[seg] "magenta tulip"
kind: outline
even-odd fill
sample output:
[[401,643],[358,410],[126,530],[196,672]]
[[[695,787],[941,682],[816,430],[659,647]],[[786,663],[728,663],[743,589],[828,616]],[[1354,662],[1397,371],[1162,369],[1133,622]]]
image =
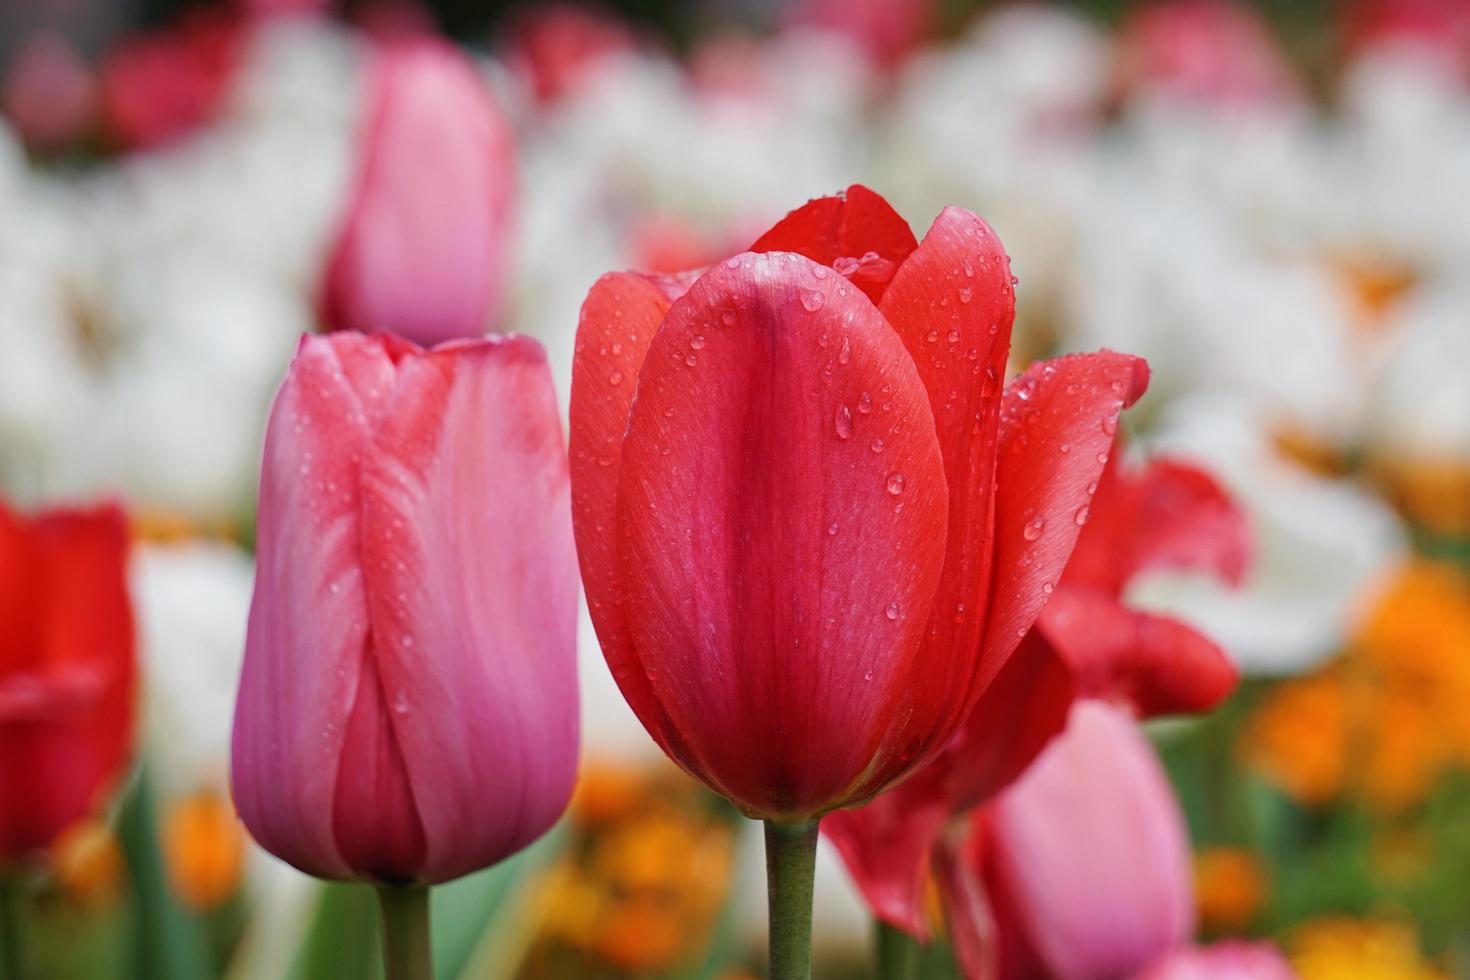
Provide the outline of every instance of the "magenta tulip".
[[1134,980],[1295,980],[1297,975],[1279,951],[1269,943],[1248,943],[1236,941],[1224,941],[1211,946],[1182,948],[1169,954],[1138,976]]
[[347,333],[304,339],[274,403],[266,436],[260,496],[257,576],[233,736],[232,785],[242,821],[264,848],[306,872],[327,878],[426,883],[443,881],[497,862],[543,833],[563,811],[574,779],[578,734],[575,658],[576,579],[564,445],[544,352],[526,337],[463,341],[426,351],[392,337]]
[[370,70],[367,123],[360,143],[355,186],[319,296],[319,313],[326,329],[387,330],[424,345],[484,334],[499,317],[505,289],[509,225],[514,197],[514,146],[509,127],[474,65],[453,47],[421,37],[385,43]]

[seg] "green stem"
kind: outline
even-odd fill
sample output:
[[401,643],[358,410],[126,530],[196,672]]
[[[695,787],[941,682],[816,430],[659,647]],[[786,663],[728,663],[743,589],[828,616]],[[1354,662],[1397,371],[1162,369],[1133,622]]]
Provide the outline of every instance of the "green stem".
[[24,934],[23,885],[17,876],[0,874],[0,977],[4,980],[27,980],[31,975],[26,951]]
[[819,819],[790,825],[766,820],[765,833],[769,903],[769,980],[809,980],[811,973],[811,940],[814,878]]
[[427,886],[409,885],[379,885],[377,891],[381,914],[385,980],[433,980],[429,925],[429,892]]
[[879,980],[911,980],[918,975],[920,947],[917,941],[907,933],[881,920],[875,920],[875,938]]

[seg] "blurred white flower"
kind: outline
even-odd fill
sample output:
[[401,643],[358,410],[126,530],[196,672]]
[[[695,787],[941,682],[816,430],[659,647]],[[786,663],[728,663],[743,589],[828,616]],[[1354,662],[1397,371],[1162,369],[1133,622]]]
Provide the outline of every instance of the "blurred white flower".
[[1392,334],[1392,346],[1369,396],[1371,406],[1367,414],[1366,441],[1376,455],[1417,461],[1470,465],[1470,292],[1463,281],[1420,290],[1398,308],[1386,330]]
[[130,576],[138,622],[144,691],[144,738],[155,761],[154,774],[169,796],[205,789],[226,791],[230,736],[254,572],[252,557],[237,547],[223,542],[188,541],[174,544],[142,544],[135,550]]
[[1181,616],[1220,642],[1247,673],[1298,674],[1338,650],[1365,589],[1403,553],[1407,543],[1398,519],[1384,503],[1345,480],[1323,478],[1279,456],[1273,444],[1270,418],[1245,399],[1201,396],[1180,400],[1166,409],[1155,434],[1147,440],[1149,450],[1198,461],[1214,472],[1245,507],[1255,532],[1256,552],[1242,587],[1233,590],[1200,576],[1152,574],[1141,577],[1129,591],[1129,602]]

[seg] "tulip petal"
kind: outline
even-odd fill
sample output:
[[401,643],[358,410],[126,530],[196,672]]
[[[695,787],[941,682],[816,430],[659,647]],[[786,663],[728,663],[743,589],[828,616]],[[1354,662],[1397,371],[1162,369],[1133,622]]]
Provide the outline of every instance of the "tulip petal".
[[1065,980],[1130,976],[1193,932],[1193,901],[1187,832],[1173,791],[1151,745],[1126,710],[1088,699],[1075,704],[1065,734],[1053,742],[1021,780],[993,804],[989,812],[997,876],[1023,930],[1052,975]]
[[937,849],[934,858],[935,877],[941,895],[949,941],[960,975],[967,980],[995,980],[1036,974],[1008,969],[1007,955],[1013,952],[1005,906],[996,903],[985,879],[985,831],[983,814],[977,814],[966,837],[957,843],[948,843]]
[[1119,413],[1137,400],[1147,386],[1148,368],[1142,359],[1106,351],[1091,354],[1073,355],[1035,364],[1011,384],[1002,399],[998,477],[995,507],[995,563],[992,576],[992,600],[986,632],[981,684],[994,675],[1036,619],[1062,575],[1083,525],[1088,521],[1090,501],[1111,452]]
[[790,253],[745,254],[711,269],[670,309],[643,364],[626,440],[619,488],[620,552],[629,626],[655,696],[687,742],[701,775],[749,811],[795,818],[854,801],[854,782],[910,735],[893,714],[927,678],[916,653],[943,558],[947,494],[927,396],[897,336],[862,294],[829,269]]
[[1086,585],[1118,596],[1132,577],[1145,571],[1163,569],[1197,569],[1212,573],[1228,584],[1239,584],[1252,552],[1251,529],[1245,513],[1210,474],[1186,463],[1156,457],[1135,472],[1125,469],[1116,453],[1102,476],[1092,504],[1090,518],[1079,539],[1065,573],[1066,582]]
[[941,786],[941,774],[928,768],[858,809],[835,811],[822,818],[821,830],[837,848],[850,875],[874,916],[924,941],[929,935],[923,913],[923,895],[931,853],[938,841],[951,812]]
[[1209,710],[1229,695],[1239,679],[1233,663],[1217,645],[1193,628],[1177,620],[1127,609],[1108,594],[1065,583],[1049,601],[1038,622],[1038,630],[1044,633],[1071,668],[1080,696],[1103,698],[1131,705],[1142,717]]
[[616,538],[617,487],[630,408],[646,352],[672,300],[686,290],[689,282],[675,277],[649,277],[634,273],[614,273],[601,277],[590,291],[582,307],[573,362],[569,438],[573,515],[578,557],[589,610],[604,656],[626,701],[660,747],[678,760],[677,735],[666,731],[645,674],[635,656],[623,606],[623,590]]
[[125,516],[113,505],[91,510],[54,510],[29,522],[0,508],[0,576],[14,559],[13,571],[27,573],[17,594],[33,598],[32,607],[7,611],[21,617],[4,619],[6,658],[0,671],[0,800],[25,800],[25,805],[0,807],[0,859],[48,845],[57,833],[98,804],[121,773],[132,747],[135,684],[134,627],[126,584],[128,534]]
[[919,709],[920,716],[934,718],[936,731],[947,732],[973,705],[981,689],[976,685],[991,571],[999,409],[1014,309],[1014,291],[1009,262],[998,238],[983,220],[965,209],[949,207],[939,215],[915,252],[903,263],[884,296],[879,308],[900,336],[918,368],[935,419],[950,497],[946,563],[925,636],[925,656],[947,672],[943,683],[929,688],[942,700]]
[[564,810],[574,780],[579,718],[575,668],[576,562],[571,533],[567,465],[555,397],[544,353],[535,340],[518,338],[452,343],[401,363],[390,406],[362,462],[362,556],[382,699],[401,753],[428,849],[419,880],[437,882],[495,863],[542,834]]
[[370,443],[372,423],[395,384],[394,342],[351,334],[305,338],[270,411],[261,478],[256,577],[232,742],[232,790],[241,818],[263,847],[306,872],[341,879],[352,875],[337,846],[333,823],[333,803],[346,731],[342,722],[352,710],[369,643],[367,603],[360,558],[361,539],[359,469]]
[[795,252],[822,264],[833,267],[846,276],[876,304],[880,299],[896,271],[918,244],[906,222],[881,196],[861,185],[855,184],[840,194],[814,199],[790,213],[763,235],[750,247],[750,251],[760,253],[783,251]]

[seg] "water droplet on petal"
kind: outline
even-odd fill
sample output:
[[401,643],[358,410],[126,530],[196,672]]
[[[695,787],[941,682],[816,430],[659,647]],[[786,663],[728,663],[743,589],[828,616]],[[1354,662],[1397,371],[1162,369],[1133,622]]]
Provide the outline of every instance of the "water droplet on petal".
[[834,425],[837,436],[844,440],[850,439],[852,435],[852,421],[850,409],[844,404],[839,404],[835,410]]
[[858,410],[861,414],[869,414],[872,410],[872,401],[868,392],[864,391],[860,394],[857,404]]
[[886,608],[885,615],[888,620],[893,621],[897,619],[899,615],[899,606],[897,602],[890,602]]
[[886,486],[887,492],[892,495],[898,495],[903,492],[905,481],[902,473],[894,472],[888,476]]
[[1076,524],[1080,526],[1085,524],[1089,516],[1090,510],[1088,505],[1084,505],[1076,511],[1074,517]]
[[690,340],[689,344],[690,348],[697,351],[702,349],[705,345],[705,339],[703,335],[694,335]]
[[609,375],[608,380],[611,385],[616,386],[620,385],[624,379],[624,374],[620,371],[615,370]]
[[802,306],[808,311],[815,312],[823,307],[825,299],[822,293],[814,290],[800,290]]
[[1037,516],[1028,521],[1023,527],[1023,537],[1028,541],[1036,541],[1041,535],[1045,526],[1045,517]]
[[870,447],[871,451],[875,453],[881,453],[884,449],[885,445],[882,439],[875,439],[871,442]]

